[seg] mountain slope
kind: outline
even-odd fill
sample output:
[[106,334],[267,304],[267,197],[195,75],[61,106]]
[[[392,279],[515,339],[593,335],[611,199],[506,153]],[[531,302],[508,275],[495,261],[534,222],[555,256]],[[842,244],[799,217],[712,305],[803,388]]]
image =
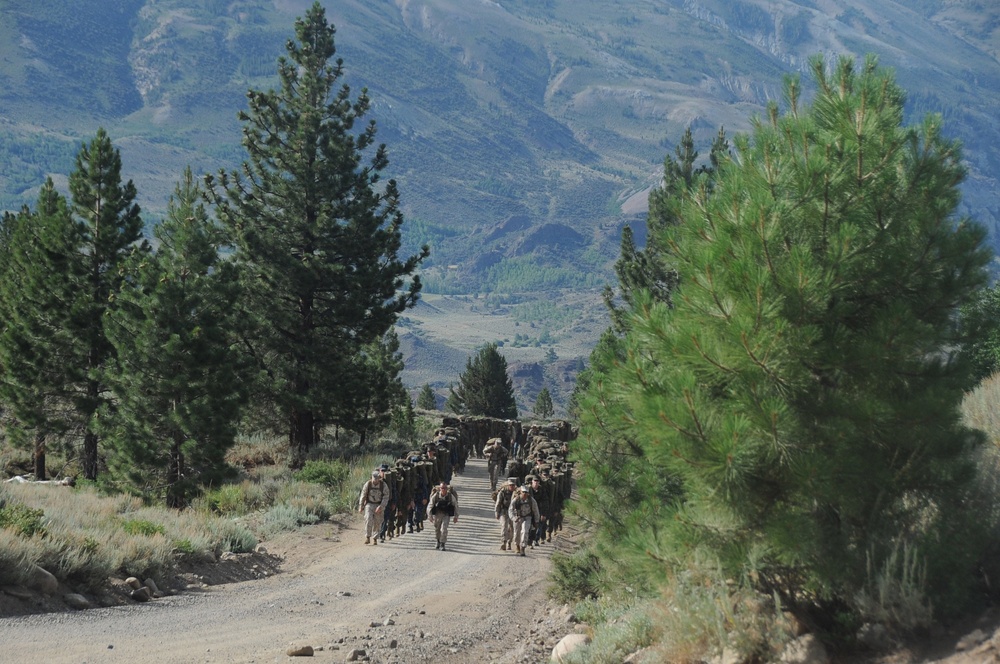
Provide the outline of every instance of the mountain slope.
[[[962,211],[987,225],[993,246],[1000,246],[1000,122],[1000,7],[974,0],[618,0],[326,0],[328,19],[337,26],[338,55],[344,58],[345,80],[355,92],[368,88],[381,140],[389,145],[390,175],[399,181],[407,221],[404,231],[407,252],[427,242],[433,251],[422,272],[428,293],[545,293],[558,288],[596,293],[609,279],[624,224],[641,226],[648,189],[658,182],[664,157],[689,125],[704,156],[720,125],[732,135],[781,94],[782,77],[807,71],[809,56],[877,53],[908,92],[909,123],[929,112],[943,113],[946,133],[964,140],[970,172]],[[105,2],[0,0],[0,210],[31,203],[46,173],[65,179],[79,144],[104,125],[123,154],[125,176],[135,179],[148,222],[157,219],[185,165],[203,173],[236,166],[243,157],[236,113],[244,107],[247,87],[273,87],[276,59],[311,0],[109,0]]]

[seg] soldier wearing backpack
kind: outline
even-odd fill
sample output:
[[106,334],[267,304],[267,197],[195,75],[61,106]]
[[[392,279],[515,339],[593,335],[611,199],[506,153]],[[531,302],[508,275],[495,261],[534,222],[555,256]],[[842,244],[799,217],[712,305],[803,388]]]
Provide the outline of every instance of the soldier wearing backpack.
[[435,549],[445,550],[448,533],[448,522],[449,518],[453,519],[453,524],[458,522],[458,505],[457,496],[450,492],[447,484],[442,482],[431,497],[427,507],[427,514],[433,521],[437,543]]
[[509,478],[496,493],[495,500],[495,515],[501,526],[501,551],[514,550],[513,541],[514,530],[513,525],[509,512],[510,503],[513,499],[516,482],[514,478]]
[[379,532],[385,509],[389,501],[390,495],[389,489],[383,480],[380,470],[373,470],[371,479],[363,485],[359,499],[359,511],[364,514],[366,535],[365,544],[373,543],[377,546],[378,540],[377,536]]
[[532,523],[539,521],[539,514],[537,504],[530,494],[529,486],[524,485],[519,488],[518,496],[512,499],[508,512],[513,523],[515,544],[519,555],[526,556],[525,551],[532,533]]

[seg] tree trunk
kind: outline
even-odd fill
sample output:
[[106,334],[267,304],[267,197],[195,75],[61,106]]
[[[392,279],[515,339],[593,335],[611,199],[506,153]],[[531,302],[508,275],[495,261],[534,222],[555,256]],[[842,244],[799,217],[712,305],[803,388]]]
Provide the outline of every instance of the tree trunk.
[[96,433],[89,430],[85,432],[84,441],[82,464],[85,479],[95,481],[98,476],[98,437]]
[[175,432],[169,454],[166,481],[167,485],[166,504],[168,508],[180,509],[186,506],[186,500],[179,485],[184,476],[184,458],[181,448],[184,436],[179,432]]
[[290,467],[294,469],[301,469],[305,462],[308,451],[312,446],[314,431],[314,413],[310,410],[303,410],[293,409],[290,418],[289,445],[291,454]]
[[36,480],[43,481],[47,479],[46,474],[46,456],[45,435],[39,432],[36,432],[34,441],[33,454],[34,475]]

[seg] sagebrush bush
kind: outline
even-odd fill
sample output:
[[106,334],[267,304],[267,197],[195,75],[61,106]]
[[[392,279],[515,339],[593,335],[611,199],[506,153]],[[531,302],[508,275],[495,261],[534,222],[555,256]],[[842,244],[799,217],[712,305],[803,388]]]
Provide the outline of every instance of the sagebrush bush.
[[263,516],[260,527],[262,534],[266,537],[272,537],[282,532],[297,530],[300,526],[316,523],[319,519],[317,515],[309,511],[304,505],[278,504],[269,509]]
[[340,460],[308,460],[300,471],[296,472],[294,476],[298,481],[317,483],[332,489],[340,486],[348,477],[350,473],[349,465]]
[[77,488],[24,484],[4,488],[4,505],[21,504],[44,512],[45,533],[26,536],[8,528],[0,528],[0,577],[19,584],[33,564],[42,567],[60,579],[78,587],[96,588],[105,584],[109,576],[118,575],[163,578],[175,564],[178,552],[217,555],[224,551],[246,552],[253,549],[258,540],[244,524],[192,511],[180,512],[160,507],[146,507],[139,498],[124,495],[102,496],[93,487]]
[[599,577],[601,570],[600,559],[587,548],[583,547],[569,555],[554,552],[551,558],[552,570],[550,577],[553,583],[549,591],[550,596],[560,601],[573,602],[583,599],[596,597],[600,593],[601,583]]
[[28,581],[33,567],[42,557],[43,544],[40,537],[25,537],[16,533],[11,529],[0,528],[0,585],[19,585]]
[[44,534],[43,518],[44,510],[31,508],[21,503],[11,502],[5,505],[0,502],[0,529],[8,529],[17,534],[27,537],[37,534]]

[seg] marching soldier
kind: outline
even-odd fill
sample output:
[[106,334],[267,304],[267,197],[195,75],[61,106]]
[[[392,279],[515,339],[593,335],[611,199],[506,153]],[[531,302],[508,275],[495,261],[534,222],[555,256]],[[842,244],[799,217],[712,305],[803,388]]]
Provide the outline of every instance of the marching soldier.
[[383,480],[380,470],[373,470],[371,479],[363,485],[359,499],[359,507],[358,511],[364,514],[366,538],[364,544],[378,545],[377,536],[379,532],[385,508],[389,501],[390,496],[388,488]]
[[501,473],[505,472],[508,456],[508,452],[501,438],[493,438],[488,441],[484,449],[484,453],[488,460],[488,466],[491,491],[495,490]]
[[522,556],[526,556],[525,551],[528,544],[531,533],[533,521],[538,521],[539,515],[537,504],[530,494],[529,486],[521,485],[518,496],[512,499],[508,511],[509,516],[513,523],[514,537],[517,553]]
[[449,485],[441,483],[430,499],[427,509],[427,514],[433,521],[437,543],[436,549],[445,550],[448,531],[448,519],[452,518],[455,524],[458,520],[458,504],[457,497],[449,492]]
[[514,549],[513,542],[514,528],[509,512],[510,504],[513,498],[516,482],[514,478],[509,478],[506,482],[500,489],[497,494],[495,505],[495,515],[501,526],[501,537],[502,543],[500,548],[502,551]]

